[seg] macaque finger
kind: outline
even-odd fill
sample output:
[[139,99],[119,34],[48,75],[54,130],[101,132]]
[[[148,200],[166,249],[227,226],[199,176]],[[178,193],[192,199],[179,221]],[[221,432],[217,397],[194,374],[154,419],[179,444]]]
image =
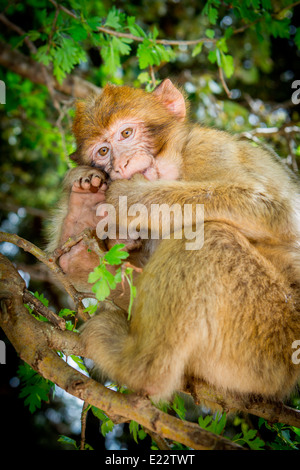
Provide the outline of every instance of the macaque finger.
[[82,188],[87,190],[90,189],[91,184],[90,179],[91,178],[85,178],[81,180],[81,186]]
[[102,181],[98,175],[93,175],[91,178],[91,185],[95,187],[101,187],[101,185]]
[[80,189],[80,183],[77,179],[75,182],[74,180],[73,186],[78,189]]

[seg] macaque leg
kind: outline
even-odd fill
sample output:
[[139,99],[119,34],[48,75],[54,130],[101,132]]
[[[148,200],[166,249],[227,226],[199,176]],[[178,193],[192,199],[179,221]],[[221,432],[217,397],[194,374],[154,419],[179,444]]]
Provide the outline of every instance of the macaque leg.
[[204,245],[200,250],[190,251],[185,250],[185,240],[163,240],[145,268],[137,283],[137,295],[130,323],[120,311],[103,311],[85,323],[81,334],[86,348],[86,356],[92,359],[99,368],[114,381],[127,386],[133,391],[146,393],[154,399],[169,399],[174,391],[180,388],[185,373],[201,378],[223,392],[228,390],[242,394],[256,394],[278,399],[290,392],[299,373],[299,366],[292,363],[292,342],[300,338],[299,307],[290,287],[270,263],[262,257],[236,229],[226,224],[211,222],[205,224]]

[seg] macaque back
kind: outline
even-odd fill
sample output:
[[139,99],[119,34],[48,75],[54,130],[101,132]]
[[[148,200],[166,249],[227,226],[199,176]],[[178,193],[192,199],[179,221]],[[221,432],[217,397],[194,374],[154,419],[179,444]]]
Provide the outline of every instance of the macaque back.
[[[224,393],[255,394],[274,399],[285,399],[298,383],[300,368],[292,362],[293,342],[300,338],[299,305],[300,262],[299,241],[299,190],[297,181],[274,156],[264,150],[227,133],[191,123],[186,116],[186,103],[182,94],[169,80],[165,80],[152,94],[126,87],[107,86],[101,95],[79,104],[73,126],[78,148],[72,157],[89,171],[104,172],[109,176],[108,187],[98,201],[98,220],[95,216],[95,205],[84,212],[93,226],[105,217],[102,202],[115,206],[119,232],[122,224],[118,210],[119,196],[127,197],[128,209],[138,202],[146,207],[147,215],[139,218],[140,230],[148,234],[162,230],[163,217],[154,220],[149,215],[154,204],[190,206],[195,222],[198,204],[204,205],[204,242],[200,249],[186,250],[187,238],[180,239],[144,240],[138,252],[147,262],[137,281],[137,294],[130,322],[120,309],[105,309],[84,324],[81,334],[88,356],[105,375],[135,391],[146,393],[154,399],[169,399],[174,391],[181,388],[185,376],[197,376]],[[61,220],[58,239],[61,244],[64,240],[64,233],[74,230],[76,215],[79,220],[82,213],[72,206],[72,192]],[[71,250],[64,268],[71,279],[81,254]],[[85,193],[98,194],[90,179]],[[94,268],[96,259],[85,264],[86,272]],[[179,227],[173,219],[171,233]],[[78,184],[77,168],[73,180]],[[135,220],[131,213],[128,222]]]

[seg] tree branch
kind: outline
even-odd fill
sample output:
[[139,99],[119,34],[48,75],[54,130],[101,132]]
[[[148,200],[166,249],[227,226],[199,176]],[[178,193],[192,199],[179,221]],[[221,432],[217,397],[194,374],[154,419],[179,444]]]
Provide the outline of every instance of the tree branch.
[[1,41],[0,42],[0,65],[1,65],[23,77],[29,79],[34,83],[52,87],[53,88],[58,91],[76,98],[85,98],[92,93],[101,93],[101,88],[100,88],[85,80],[73,74],[68,76],[61,84],[56,81],[52,75],[51,70],[47,69],[48,75],[47,80],[43,65],[37,62]]
[[[179,46],[196,45],[202,42],[210,42],[215,43],[216,39],[205,37],[191,40],[178,40],[156,39],[155,43],[164,45],[175,46]],[[97,31],[113,36],[126,38],[136,42],[143,42],[145,38],[140,36],[136,36],[132,34],[118,31],[112,30],[103,26],[97,27]],[[54,0],[49,0],[55,7],[60,9],[69,16],[76,20],[81,21],[81,20],[78,16],[68,9]]]
[[263,418],[270,422],[275,423],[279,422],[282,423],[300,428],[300,411],[290,407],[281,402],[267,401],[261,397],[255,396],[247,400],[242,397],[227,392],[225,397],[211,386],[198,379],[194,378],[186,385],[185,391],[191,394],[196,402],[209,402],[219,406],[223,410],[227,412],[238,410],[249,414],[249,413]]
[[57,315],[49,309],[49,308],[42,304],[42,302],[32,294],[26,289],[25,288],[23,295],[23,301],[32,309],[37,313],[38,313],[43,316],[56,326],[62,330],[65,330],[66,325],[65,324],[65,320]]
[[71,297],[74,301],[80,315],[85,322],[90,316],[84,312],[84,307],[81,302],[83,298],[87,297],[91,297],[90,295],[79,293],[69,281],[67,277],[63,272],[56,262],[56,259],[50,257],[42,250],[32,243],[22,238],[15,234],[11,234],[4,232],[0,232],[0,242],[6,241],[12,243],[21,248],[25,251],[30,253],[49,268],[57,279],[63,286],[67,292]]
[[56,354],[57,345],[64,346],[62,338],[66,336],[65,347],[59,348],[65,352],[70,350],[73,345],[77,353],[84,356],[84,352],[78,335],[69,331],[62,332],[50,325],[39,321],[29,314],[23,303],[23,293],[26,285],[10,261],[0,254],[0,299],[1,305],[0,324],[12,344],[21,358],[46,379],[50,380],[69,393],[102,410],[109,415],[111,411],[130,420],[135,420],[151,431],[167,438],[183,444],[194,449],[241,450],[240,446],[222,437],[201,429],[198,425],[170,416],[154,407],[148,399],[134,395],[124,395],[106,388],[95,381],[75,370]]

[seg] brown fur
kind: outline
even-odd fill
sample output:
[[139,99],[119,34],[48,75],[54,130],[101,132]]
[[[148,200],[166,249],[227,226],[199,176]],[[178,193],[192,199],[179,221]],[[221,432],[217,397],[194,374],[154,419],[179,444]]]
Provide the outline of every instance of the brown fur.
[[[204,246],[198,251],[186,251],[185,240],[146,241],[137,256],[150,258],[137,282],[137,295],[130,323],[120,311],[103,311],[86,323],[81,334],[89,357],[112,379],[135,390],[144,392],[156,399],[169,397],[181,386],[185,373],[201,378],[226,394],[226,390],[246,395],[257,394],[280,400],[290,394],[298,381],[300,369],[291,361],[293,340],[300,339],[299,306],[300,259],[299,244],[300,215],[298,183],[271,154],[224,132],[195,125],[186,120],[184,102],[178,90],[167,79],[152,95],[127,87],[107,87],[101,96],[78,106],[74,126],[78,147],[75,157],[79,163],[87,165],[96,164],[91,161],[90,145],[103,137],[111,144],[111,158],[105,169],[96,157],[97,166],[108,172],[112,180],[105,194],[106,201],[117,207],[119,196],[128,196],[128,204],[143,203],[149,208],[151,204],[205,204]],[[129,158],[130,146],[122,154],[122,145],[111,140],[119,121],[136,119],[144,141],[137,143],[132,141],[133,152]],[[135,172],[152,151],[151,167],[147,179]],[[125,158],[127,172],[122,174],[117,162]],[[72,218],[67,216],[64,223],[72,225]],[[77,262],[75,253],[71,255],[71,263]]]

